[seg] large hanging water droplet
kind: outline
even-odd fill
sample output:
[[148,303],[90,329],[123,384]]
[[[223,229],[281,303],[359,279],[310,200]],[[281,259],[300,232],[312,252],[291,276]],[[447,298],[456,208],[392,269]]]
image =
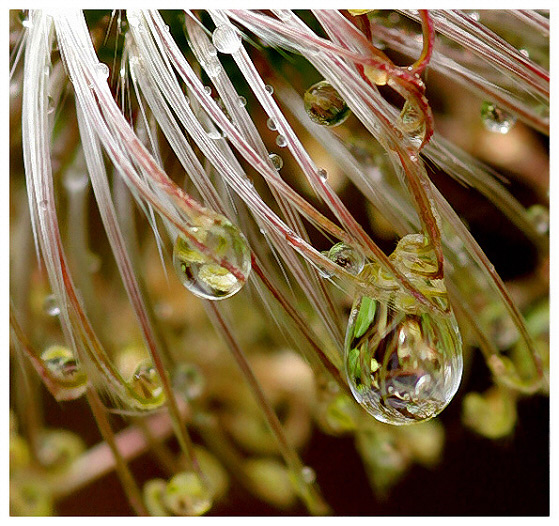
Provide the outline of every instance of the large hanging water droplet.
[[354,303],[346,337],[346,367],[350,387],[358,402],[379,421],[397,425],[426,420],[438,415],[450,401],[458,388],[462,370],[461,339],[453,316],[438,316],[425,312],[421,314],[409,314],[391,307],[388,303],[363,296]]
[[[422,273],[415,272],[416,267],[425,271],[424,264],[418,256],[416,263],[411,263],[411,248],[422,236],[405,236],[391,256],[394,265],[417,286],[447,312],[443,313],[434,313],[425,309],[391,276],[386,276],[375,263],[366,265],[360,275],[379,287],[379,297],[358,296],[353,305],[346,334],[345,349],[345,366],[349,385],[357,401],[373,416],[381,422],[398,425],[427,420],[439,414],[450,401],[458,389],[462,373],[461,339],[457,324],[449,305],[443,280],[427,280]],[[423,259],[430,262],[432,258],[424,255]],[[421,244],[419,252],[428,250]]]
[[174,248],[173,259],[175,270],[185,287],[198,296],[206,299],[215,300],[228,298],[238,292],[244,285],[250,273],[251,267],[250,249],[244,237],[237,228],[223,218],[221,223],[215,223],[210,227],[192,227],[189,232],[216,257],[222,264],[217,263],[201,251],[192,242],[182,235],[177,236]]
[[41,354],[41,359],[54,378],[65,382],[80,383],[85,382],[86,378],[84,373],[82,373],[71,350],[67,347],[55,345],[48,348]]
[[347,119],[350,114],[350,110],[345,101],[331,84],[326,81],[322,81],[308,88],[304,95],[304,106],[307,113],[311,120],[318,124],[326,126],[336,126],[341,124]]
[[235,29],[230,24],[218,25],[212,35],[212,41],[216,49],[222,53],[231,54],[239,50],[241,43],[241,38]]
[[516,117],[510,114],[497,106],[496,104],[487,101],[482,104],[481,111],[481,115],[482,121],[486,129],[490,131],[505,134],[509,132],[516,122]]

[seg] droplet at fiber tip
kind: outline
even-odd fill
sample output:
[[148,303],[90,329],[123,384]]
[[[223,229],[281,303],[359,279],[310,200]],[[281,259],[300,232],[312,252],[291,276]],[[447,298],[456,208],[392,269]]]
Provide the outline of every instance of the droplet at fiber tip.
[[[250,249],[242,233],[224,218],[221,223],[214,223],[210,228],[190,228],[191,234],[215,256],[215,261],[196,247],[193,243],[180,233],[176,240],[173,252],[173,260],[175,271],[184,286],[198,297],[211,300],[219,300],[229,298],[241,290],[249,276],[251,269]],[[231,269],[220,265],[216,261],[227,261],[227,265],[237,270],[236,276]]]
[[349,116],[351,112],[345,101],[331,84],[326,81],[322,81],[308,88],[304,95],[304,106],[308,116],[315,123],[325,126],[337,126],[343,123]]

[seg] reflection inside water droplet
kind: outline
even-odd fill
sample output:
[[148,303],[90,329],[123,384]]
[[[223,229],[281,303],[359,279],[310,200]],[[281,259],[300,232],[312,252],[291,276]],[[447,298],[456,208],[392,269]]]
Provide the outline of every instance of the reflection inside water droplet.
[[228,24],[224,24],[216,27],[212,35],[212,41],[216,49],[222,53],[231,54],[239,50],[241,43],[241,39],[234,27]]
[[305,110],[312,121],[323,126],[336,126],[341,124],[347,119],[350,114],[350,110],[345,101],[331,84],[326,81],[322,81],[308,88],[304,95],[304,104]]
[[233,295],[243,287],[250,273],[251,267],[250,251],[245,239],[236,227],[223,218],[221,224],[214,223],[210,228],[198,227],[190,228],[190,233],[197,241],[208,249],[221,264],[217,263],[199,249],[193,241],[180,234],[177,238],[174,246],[173,259],[175,270],[184,286],[196,295],[203,298],[213,300],[224,299]]
[[349,385],[357,401],[376,419],[386,423],[398,425],[427,420],[440,413],[456,393],[461,379],[463,365],[461,347],[461,338],[457,324],[449,305],[443,280],[431,280],[425,277],[437,266],[434,251],[425,243],[422,234],[403,237],[390,259],[398,269],[446,312],[432,312],[425,309],[394,278],[375,263],[365,266],[359,276],[378,287],[378,297],[358,295],[353,305],[346,333],[345,350],[345,366]]
[[505,134],[509,132],[516,122],[516,117],[510,114],[493,103],[487,101],[482,104],[481,111],[481,118],[484,125],[487,130],[498,133]]
[[46,314],[50,316],[58,316],[60,313],[60,308],[56,296],[51,294],[45,297],[43,304],[43,309]]

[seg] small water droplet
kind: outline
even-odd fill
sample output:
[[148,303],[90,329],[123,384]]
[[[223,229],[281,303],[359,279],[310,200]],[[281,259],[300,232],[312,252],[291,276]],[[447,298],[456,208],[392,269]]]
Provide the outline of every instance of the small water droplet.
[[87,172],[78,170],[68,170],[64,176],[63,183],[65,188],[70,192],[77,192],[85,190],[89,184],[89,178]]
[[364,72],[368,78],[378,86],[382,86],[387,84],[389,76],[387,71],[376,67],[370,66],[364,66]]
[[205,87],[204,85],[204,90],[207,95],[211,95],[212,94],[212,90],[211,86],[206,85]]
[[537,231],[541,234],[548,234],[550,225],[549,212],[548,208],[538,204],[528,207],[527,213],[529,217],[535,226]]
[[274,153],[270,153],[269,157],[273,164],[275,169],[279,171],[283,166],[283,161],[282,157]]
[[32,27],[32,23],[29,15],[29,11],[27,10],[21,10],[18,14],[19,19],[22,26],[28,29]]
[[530,55],[528,50],[523,48],[522,48],[518,50],[521,54],[527,58],[529,58]]
[[350,110],[345,101],[331,84],[326,81],[322,81],[308,88],[304,95],[304,106],[308,116],[315,123],[325,126],[336,126],[341,124],[347,119],[350,114]]
[[92,273],[92,274],[97,272],[100,270],[102,262],[100,256],[92,252],[88,252],[86,257],[87,261],[87,272]]
[[147,360],[140,362],[129,381],[129,384],[133,391],[140,397],[152,403],[156,399],[162,403],[164,396],[160,378],[155,368],[151,362]]
[[41,355],[41,359],[52,375],[59,380],[67,382],[85,382],[85,376],[81,371],[71,350],[63,346],[54,345],[46,349]]
[[425,137],[426,129],[424,114],[419,108],[418,106],[407,100],[400,114],[400,126],[403,132],[406,133],[411,142],[417,147],[421,145]]
[[229,54],[237,52],[241,45],[241,38],[235,28],[229,24],[225,24],[217,26],[212,35],[212,41],[216,49],[222,53]]
[[310,467],[308,466],[304,466],[301,470],[301,475],[304,481],[308,484],[313,484],[316,480],[316,474],[314,470]]
[[216,77],[221,73],[222,69],[220,62],[218,60],[214,59],[205,63],[204,66],[206,73],[210,78],[214,78]]
[[213,45],[209,45],[207,51],[209,56],[214,57],[216,57],[218,53],[217,49]]
[[60,313],[60,309],[57,298],[52,294],[45,297],[43,304],[43,309],[45,313],[49,316],[58,316]]
[[516,117],[499,108],[496,104],[487,101],[482,104],[481,111],[481,118],[484,125],[487,130],[504,134],[508,133],[514,125],[516,121]]
[[201,396],[205,387],[205,380],[203,375],[199,368],[194,364],[181,363],[174,369],[172,381],[173,388],[180,393],[187,400],[192,400]]
[[282,148],[286,146],[287,144],[287,142],[284,136],[282,135],[278,135],[276,139],[276,144],[280,147]]
[[49,204],[48,201],[49,200],[44,199],[39,201],[39,205],[41,209],[45,210],[47,209]]
[[139,17],[137,13],[133,11],[127,11],[126,15],[129,25],[136,28],[140,26],[140,21]]
[[247,101],[245,97],[243,96],[239,96],[238,99],[238,103],[240,107],[245,107],[247,103]]
[[277,129],[276,123],[275,122],[273,118],[269,118],[267,121],[267,127],[272,131],[276,131]]
[[265,84],[265,89],[271,96],[274,92],[274,87],[268,84],[266,86]]
[[480,19],[480,14],[478,11],[472,10],[464,10],[463,12],[469,17],[475,21],[479,21]]
[[236,269],[237,275],[233,273],[231,268],[227,268],[216,263],[208,256],[199,250],[194,243],[180,233],[176,240],[173,253],[173,259],[175,270],[183,285],[197,296],[207,299],[215,300],[228,298],[238,292],[244,285],[250,273],[251,267],[250,249],[242,233],[223,217],[219,225],[216,221],[211,227],[196,227],[190,228],[190,232],[196,240],[207,248],[217,259]]
[[47,114],[51,115],[52,114],[54,113],[56,109],[56,105],[54,100],[49,94],[47,102]]
[[170,32],[170,28],[169,25],[165,25],[164,28],[165,32],[169,32],[168,33]]
[[290,12],[287,10],[276,10],[275,13],[277,17],[281,20],[285,21],[290,19],[291,17],[291,12]]
[[204,514],[210,509],[212,502],[211,496],[205,486],[194,472],[187,472],[186,471],[177,474],[169,481],[163,495],[163,501],[168,509],[177,516],[199,516]]
[[348,272],[354,275],[358,275],[362,271],[366,261],[364,256],[358,251],[352,247],[341,242],[332,246],[332,247],[326,254],[328,258]]
[[322,182],[326,182],[328,177],[328,174],[326,170],[322,168],[318,170],[317,173]]

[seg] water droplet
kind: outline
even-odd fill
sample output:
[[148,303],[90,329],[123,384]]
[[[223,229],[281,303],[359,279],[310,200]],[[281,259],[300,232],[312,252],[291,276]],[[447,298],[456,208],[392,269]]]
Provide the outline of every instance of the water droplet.
[[137,13],[133,11],[127,11],[126,15],[127,19],[128,22],[131,27],[139,27],[140,23],[140,21],[139,17]]
[[229,24],[225,24],[217,26],[212,35],[212,41],[216,49],[222,53],[229,54],[237,52],[241,45],[241,38],[235,28]]
[[269,154],[269,158],[274,166],[274,167],[278,172],[283,166],[283,161],[282,157],[274,153]]
[[209,56],[214,57],[216,57],[218,52],[214,45],[209,45],[207,51]]
[[178,516],[198,516],[202,515],[208,511],[212,504],[212,500],[208,491],[198,477],[194,472],[181,472],[174,476],[168,483],[163,496],[163,500],[167,508],[173,513]]
[[285,21],[290,19],[292,15],[290,14],[292,13],[287,10],[275,10],[274,12],[279,19]]
[[63,183],[65,188],[70,192],[77,192],[85,190],[89,184],[89,178],[87,172],[78,170],[70,170],[65,173]]
[[284,136],[282,135],[278,135],[276,139],[276,144],[280,147],[282,148],[286,146],[287,144],[287,142]]
[[427,276],[434,275],[438,269],[438,262],[432,247],[423,234],[410,234],[405,236],[399,241],[397,249],[390,258],[407,274]]
[[37,454],[43,467],[53,470],[60,471],[66,469],[71,465],[72,461],[76,459],[85,451],[86,447],[81,438],[76,434],[66,430],[60,429],[56,430],[44,430],[39,436]]
[[192,400],[201,396],[205,387],[205,380],[203,375],[199,368],[193,364],[180,363],[176,368],[173,373],[172,383],[175,390],[182,394],[183,397],[187,400]]
[[388,80],[388,73],[386,70],[380,69],[376,67],[370,66],[364,66],[364,72],[367,77],[378,86],[382,86],[387,84]]
[[32,27],[32,23],[29,15],[29,11],[27,10],[21,10],[18,14],[19,19],[22,26],[28,29]]
[[86,268],[88,273],[95,273],[99,271],[101,267],[102,262],[100,256],[92,252],[88,252],[86,256],[87,263]]
[[274,87],[268,84],[266,86],[265,84],[265,89],[271,96],[274,92]]
[[528,50],[523,48],[522,47],[519,51],[524,57],[529,58],[530,55]]
[[322,168],[318,170],[317,173],[322,182],[326,182],[328,177],[328,174],[326,170]]
[[464,13],[472,19],[476,21],[479,21],[480,19],[480,14],[478,11],[472,10],[464,10]]
[[50,115],[54,113],[56,109],[56,105],[54,100],[49,94],[48,99],[47,110],[47,114]]
[[99,62],[95,67],[96,72],[99,77],[100,78],[105,80],[108,79],[110,72],[109,68],[105,63]]
[[147,360],[145,360],[138,365],[129,382],[131,389],[140,397],[151,402],[155,400],[162,402],[164,397],[160,378],[155,368],[151,362]]
[[275,122],[273,118],[269,118],[267,121],[267,127],[272,131],[276,131],[277,129],[276,123]]
[[421,145],[425,137],[426,129],[425,121],[423,112],[418,107],[418,106],[408,101],[406,101],[399,118],[400,120],[400,126],[403,132],[407,134],[412,143],[417,147]]
[[204,68],[207,74],[210,78],[214,78],[218,76],[221,72],[222,68],[220,62],[215,59],[204,63]]
[[482,104],[481,111],[481,115],[482,121],[486,129],[492,132],[496,132],[504,134],[508,133],[514,125],[516,121],[516,117],[499,108],[496,104],[487,101]]
[[549,216],[549,210],[545,207],[541,205],[537,204],[528,208],[527,212],[529,217],[535,226],[537,231],[541,234],[548,234],[549,232],[550,221]]
[[75,382],[80,383],[85,382],[85,376],[81,371],[71,350],[67,347],[55,345],[48,348],[41,354],[41,359],[54,377],[65,382]]
[[52,295],[49,295],[45,297],[43,304],[43,309],[45,313],[49,316],[58,316],[60,313],[60,308],[56,296]]
[[301,470],[301,475],[304,481],[308,484],[312,484],[315,482],[316,478],[316,474],[314,470],[309,466],[304,466]]
[[207,133],[208,137],[212,139],[217,140],[223,138],[223,136],[221,132],[217,129],[214,128],[208,132]]
[[211,86],[206,85],[205,87],[204,85],[204,90],[207,95],[211,95],[212,94],[212,90]]
[[203,298],[212,300],[225,299],[235,294],[241,289],[248,278],[251,268],[250,248],[241,232],[223,217],[220,224],[216,223],[209,227],[194,227],[190,229],[190,233],[222,262],[235,269],[237,274],[233,273],[231,268],[227,268],[216,263],[198,249],[194,243],[182,235],[177,236],[173,253],[173,259],[175,270],[184,286],[196,295]]
[[329,259],[353,275],[358,275],[362,270],[365,264],[365,259],[363,255],[352,247],[341,242],[332,246],[332,248],[328,251],[327,256]]
[[350,114],[350,110],[345,101],[331,84],[326,81],[322,81],[308,88],[304,95],[304,107],[310,119],[316,123],[325,126],[336,126],[341,124],[347,119]]
[[[438,302],[440,306],[448,308],[448,314],[432,313],[426,310],[392,277],[386,276],[381,280],[378,265],[372,264],[366,265],[360,275],[379,287],[379,299],[367,296],[358,296],[353,305],[348,324],[345,347],[345,367],[350,387],[357,401],[373,416],[381,422],[398,425],[427,420],[439,414],[450,401],[458,389],[463,367],[461,348],[461,338],[456,321],[449,305],[443,280],[428,280],[413,269],[424,267],[421,261],[410,264],[410,245],[405,236],[391,256],[394,265],[420,288],[424,294]],[[382,290],[390,290],[390,294],[380,295]]]
[[238,101],[240,107],[245,107],[247,103],[247,101],[245,97],[243,96],[239,96]]
[[39,201],[39,205],[41,209],[46,210],[48,209],[49,203],[47,199],[43,199]]

